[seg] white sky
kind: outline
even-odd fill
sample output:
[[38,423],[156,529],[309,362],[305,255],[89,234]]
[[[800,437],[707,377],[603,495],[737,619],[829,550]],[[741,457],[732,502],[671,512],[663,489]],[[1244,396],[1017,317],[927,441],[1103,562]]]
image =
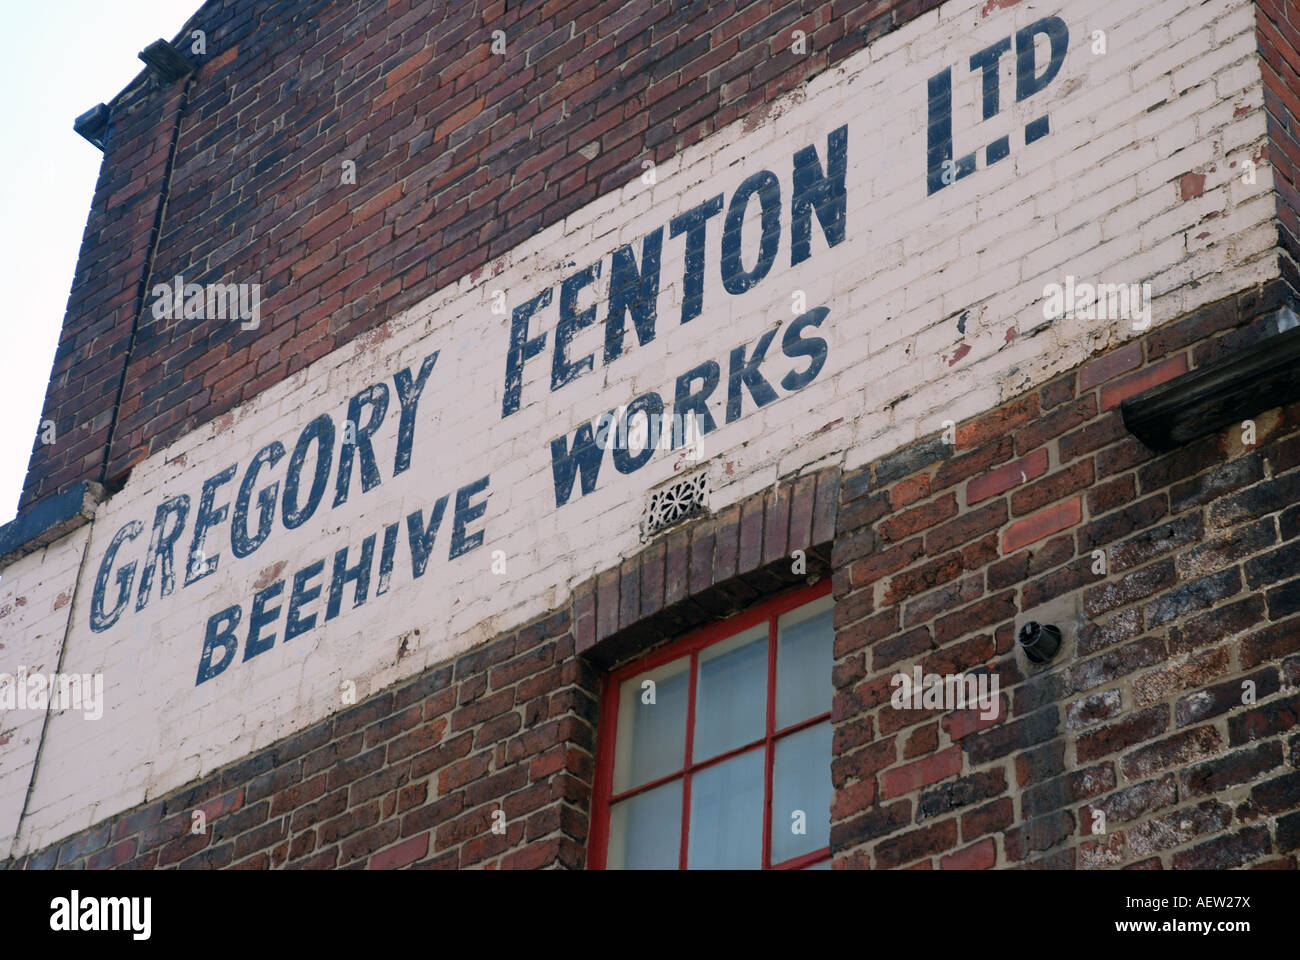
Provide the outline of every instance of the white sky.
[[0,525],[14,518],[31,448],[38,431],[43,400],[103,154],[71,129],[75,118],[98,103],[110,101],[145,67],[136,54],[159,37],[171,40],[203,0],[47,0],[8,6],[6,30],[0,31],[0,89],[4,89],[0,189],[0,282],[4,300],[0,335]]

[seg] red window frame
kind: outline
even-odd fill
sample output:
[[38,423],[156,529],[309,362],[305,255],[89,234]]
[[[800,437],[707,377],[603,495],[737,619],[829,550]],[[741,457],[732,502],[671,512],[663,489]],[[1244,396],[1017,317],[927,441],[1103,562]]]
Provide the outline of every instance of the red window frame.
[[[616,802],[677,779],[682,778],[682,825],[678,869],[686,869],[690,833],[691,780],[694,774],[763,744],[764,752],[764,803],[761,869],[800,869],[831,858],[828,846],[778,864],[771,864],[771,835],[774,751],[777,740],[830,719],[831,709],[779,730],[775,729],[777,626],[780,616],[830,594],[832,584],[828,578],[817,584],[789,591],[727,619],[710,624],[655,651],[608,672],[599,708],[598,734],[591,837],[588,860],[589,869],[605,869],[608,848],[611,806]],[[768,621],[768,643],[766,720],[763,737],[701,762],[692,762],[698,659],[700,651],[764,622]],[[685,744],[682,766],[675,771],[619,793],[612,793],[620,687],[628,678],[689,655],[690,659]]]

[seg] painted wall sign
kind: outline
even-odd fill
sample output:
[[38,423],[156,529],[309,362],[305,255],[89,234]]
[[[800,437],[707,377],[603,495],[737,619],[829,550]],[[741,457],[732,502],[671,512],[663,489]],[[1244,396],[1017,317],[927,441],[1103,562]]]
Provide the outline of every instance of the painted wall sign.
[[[632,423],[691,423],[705,443],[711,507],[718,510],[782,479],[835,462],[848,470],[999,404],[1135,332],[1125,321],[1043,316],[1043,288],[1054,282],[1150,283],[1152,325],[1277,275],[1271,173],[1245,185],[1230,166],[1267,142],[1251,2],[1163,0],[1103,6],[1076,0],[992,8],[982,0],[952,0],[816,77],[770,110],[723,129],[558,223],[494,262],[138,463],[124,489],[99,506],[93,524],[5,569],[0,604],[24,590],[4,656],[41,671],[92,674],[104,675],[103,717],[51,713],[44,733],[24,716],[0,748],[0,837],[18,851],[37,848],[251,753],[341,708],[341,686],[362,698],[564,605],[575,586],[641,549],[639,521],[645,497],[681,474],[679,437],[622,443]],[[1152,61],[1150,35],[1177,23],[1179,63]],[[260,301],[260,332],[294,321],[270,295]],[[1192,168],[1205,177],[1203,193],[1188,202],[1177,183]],[[1109,53],[1094,53],[1095,31],[1109,35]]]
[[[417,367],[397,369],[390,379],[371,383],[348,399],[340,425],[329,413],[317,414],[292,435],[266,443],[244,463],[233,462],[203,480],[198,498],[178,492],[156,505],[150,529],[139,519],[129,520],[112,535],[98,564],[87,618],[91,631],[102,632],[216,573],[228,540],[230,564],[251,559],[280,529],[292,530],[309,522],[318,510],[346,508],[357,475],[362,497],[385,482],[375,448],[380,430],[395,434],[390,479],[409,471],[420,401],[439,356],[435,349]],[[418,579],[426,573],[451,495],[446,494],[371,533],[349,528],[352,540],[253,593],[249,602],[235,602],[211,614],[205,624],[195,683],[209,681],[230,667],[242,645],[244,661],[283,643],[341,616],[349,587],[352,610],[387,593],[395,575]],[[727,204],[718,260],[723,288],[732,296],[745,293],[772,271],[780,245],[781,189],[777,174],[765,169],[742,180]],[[827,138],[825,168],[812,144],[795,151],[791,162],[790,266],[812,258],[812,220],[818,220],[828,248],[845,241],[848,125],[834,129]],[[624,322],[630,317],[642,347],[656,337],[663,226],[642,238],[642,268],[629,245],[612,252],[604,336],[605,363],[623,355]],[[578,476],[582,495],[594,491],[607,449],[618,472],[629,475],[644,466],[659,446],[657,435],[634,451],[628,446],[596,441],[601,416],[579,426],[570,445],[565,436],[549,442],[557,508],[570,501]],[[569,356],[576,333],[595,323],[599,302],[579,311],[577,294],[601,275],[602,259],[561,281],[551,383],[554,392],[594,369],[594,353],[575,359]],[[704,312],[707,222],[724,211],[724,194],[719,194],[668,221],[669,237],[683,237],[680,323],[686,324]],[[773,328],[727,354],[725,423],[779,399],[763,368],[778,329]],[[830,311],[820,306],[781,325],[780,355],[796,362],[775,379],[784,394],[809,384],[826,365],[827,341],[815,333]],[[549,334],[528,335],[530,318],[552,302],[554,289],[549,287],[513,309],[502,394],[502,418],[519,412],[525,362],[543,351]],[[709,402],[723,375],[718,360],[697,362],[675,379],[672,416],[693,415],[701,435],[718,429]],[[457,488],[451,501],[448,561],[482,546],[487,474]],[[639,413],[657,420],[666,410],[661,394],[651,390],[622,405],[614,435],[627,436],[629,421]],[[751,197],[758,206],[761,230],[754,267],[744,267],[741,238]],[[406,540],[402,567],[398,567],[399,538]],[[242,565],[252,575],[255,559]]]

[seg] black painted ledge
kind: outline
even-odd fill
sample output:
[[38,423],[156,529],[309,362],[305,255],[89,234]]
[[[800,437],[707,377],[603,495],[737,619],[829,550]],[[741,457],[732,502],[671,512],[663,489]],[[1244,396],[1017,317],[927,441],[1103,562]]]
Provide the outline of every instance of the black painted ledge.
[[1122,401],[1120,409],[1125,427],[1147,447],[1158,452],[1169,451],[1263,412],[1300,400],[1300,317],[1286,305],[1274,311],[1265,321],[1270,334],[1251,346]]
[[104,498],[104,489],[100,484],[90,481],[80,481],[69,489],[19,514],[13,521],[0,527],[0,571],[17,560],[61,538],[90,520],[96,507]]

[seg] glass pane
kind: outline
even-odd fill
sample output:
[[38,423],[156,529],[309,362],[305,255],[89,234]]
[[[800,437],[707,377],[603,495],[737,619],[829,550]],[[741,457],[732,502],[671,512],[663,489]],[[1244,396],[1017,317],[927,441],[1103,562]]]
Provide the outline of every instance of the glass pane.
[[[827,721],[780,739],[775,743],[773,779],[771,863],[775,864],[827,847],[829,842],[829,810],[831,799],[831,759],[832,727]],[[802,811],[805,834],[794,833],[797,823],[795,811]]]
[[832,861],[828,859],[816,863],[802,869],[806,870],[832,870]]
[[782,616],[778,621],[776,729],[782,729],[831,709],[833,694],[831,675],[833,660],[833,600],[829,595]]
[[693,744],[693,760],[699,762],[763,737],[765,732],[768,637],[768,625],[763,623],[701,651],[699,655],[699,674],[697,682],[696,721]]
[[609,842],[606,865],[608,869],[677,869],[679,865],[681,836],[680,827],[682,796],[682,781],[678,779],[619,802],[611,808]]
[[762,861],[764,749],[760,747],[693,774],[691,788],[691,816],[689,832],[688,867],[692,869],[759,869]]
[[[684,657],[625,681],[620,688],[613,791],[618,793],[682,769],[684,765],[689,669],[689,658]],[[644,686],[646,681],[653,681],[653,703],[647,703],[651,689]]]

